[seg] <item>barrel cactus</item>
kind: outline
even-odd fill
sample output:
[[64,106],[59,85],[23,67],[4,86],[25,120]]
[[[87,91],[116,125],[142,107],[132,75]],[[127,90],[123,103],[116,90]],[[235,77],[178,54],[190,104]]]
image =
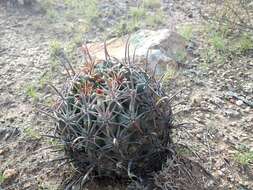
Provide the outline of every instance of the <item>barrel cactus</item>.
[[144,67],[140,67],[126,55],[125,60],[121,61],[111,57],[106,53],[105,60],[94,63],[86,48],[85,50],[87,59],[83,69],[77,74],[72,75],[62,91],[57,91],[59,95],[59,100],[53,111],[56,119],[55,138],[59,138],[64,146],[65,154],[69,160],[79,173],[83,175],[82,179],[86,180],[90,177],[117,177],[137,180],[143,176],[160,169],[162,162],[168,154],[168,146],[171,142],[172,115],[170,104],[170,100],[166,95],[161,86],[160,82],[146,72]]

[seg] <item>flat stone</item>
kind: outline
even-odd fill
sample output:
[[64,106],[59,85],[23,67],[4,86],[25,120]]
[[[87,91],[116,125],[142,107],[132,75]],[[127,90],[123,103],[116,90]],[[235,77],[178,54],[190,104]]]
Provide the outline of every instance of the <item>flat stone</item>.
[[238,118],[242,115],[237,111],[232,109],[226,109],[225,112],[226,115],[231,118]]
[[6,169],[3,173],[4,178],[5,182],[6,180],[10,180],[17,175],[17,171],[14,169]]
[[[185,39],[180,35],[167,29],[161,29],[156,31],[150,30],[140,30],[130,36],[129,41],[129,53],[127,56],[132,64],[133,60],[133,56],[136,63],[140,64],[142,67],[146,68],[151,73],[155,73],[156,76],[160,76],[164,74],[169,69],[177,68],[178,63],[183,63],[187,60],[191,59],[191,56],[187,52],[187,43]],[[116,58],[120,60],[125,60],[126,44],[129,36],[124,36],[120,38],[114,38],[106,42],[109,55]],[[105,60],[104,43],[99,42],[95,43],[88,44],[88,48],[91,55],[97,60]],[[146,66],[146,60],[148,60],[148,64]]]
[[237,104],[235,105],[241,106],[245,103],[241,100],[237,100],[235,103]]
[[10,149],[6,148],[2,148],[4,149],[0,149],[0,155],[3,155]]

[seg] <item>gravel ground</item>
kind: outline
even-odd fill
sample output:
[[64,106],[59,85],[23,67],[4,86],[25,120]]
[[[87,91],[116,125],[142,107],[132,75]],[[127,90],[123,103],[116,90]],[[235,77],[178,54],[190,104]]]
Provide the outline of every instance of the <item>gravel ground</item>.
[[[57,153],[52,152],[54,143],[49,139],[37,134],[49,134],[53,123],[36,111],[37,104],[46,100],[45,95],[50,95],[51,91],[45,87],[36,87],[38,100],[34,101],[28,94],[32,92],[31,84],[36,84],[51,68],[49,45],[56,38],[64,41],[72,36],[65,31],[64,24],[48,22],[44,12],[38,7],[32,9],[18,8],[7,8],[0,4],[0,73],[1,77],[0,90],[0,130],[17,128],[19,136],[13,136],[7,140],[0,136],[0,175],[3,171],[7,177],[2,184],[0,179],[0,184],[5,190],[12,189],[55,189],[67,175],[66,170],[57,162],[49,162],[58,157]],[[222,65],[210,65],[205,68],[201,67],[199,56],[185,67],[178,70],[176,76],[167,84],[168,91],[172,94],[182,89],[182,93],[175,97],[175,104],[181,101],[180,105],[174,107],[174,112],[178,112],[177,117],[180,122],[189,123],[184,127],[175,130],[175,140],[179,143],[189,146],[195,155],[194,160],[203,165],[206,170],[216,178],[220,189],[238,189],[242,190],[253,189],[253,164],[240,165],[235,159],[237,152],[246,147],[253,151],[253,141],[252,137],[253,131],[253,109],[252,105],[253,99],[253,66],[252,57],[248,56],[238,57]],[[108,1],[104,0],[99,2],[99,9],[101,16],[87,33],[87,39],[92,41],[104,38],[102,33],[109,33],[114,25],[121,19],[128,19],[126,14],[129,7],[136,5],[136,1]],[[168,1],[164,0],[162,6],[167,16],[168,22],[156,28],[174,28],[183,23],[197,23],[201,21],[197,8],[201,6],[200,1]],[[53,82],[59,85],[66,74],[58,67],[52,77]],[[196,40],[196,47],[201,46],[200,42]],[[198,55],[198,48],[194,54]],[[190,159],[193,155],[188,153]]]

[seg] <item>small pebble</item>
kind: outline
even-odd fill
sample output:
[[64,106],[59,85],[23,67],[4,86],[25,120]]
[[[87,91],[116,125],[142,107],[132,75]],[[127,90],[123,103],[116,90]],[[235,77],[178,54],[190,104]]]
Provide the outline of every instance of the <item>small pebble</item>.
[[237,104],[235,105],[241,106],[245,103],[241,100],[237,100],[235,103]]
[[6,169],[3,173],[3,175],[5,179],[5,180],[9,180],[13,178],[13,177],[17,175],[17,171],[14,169]]

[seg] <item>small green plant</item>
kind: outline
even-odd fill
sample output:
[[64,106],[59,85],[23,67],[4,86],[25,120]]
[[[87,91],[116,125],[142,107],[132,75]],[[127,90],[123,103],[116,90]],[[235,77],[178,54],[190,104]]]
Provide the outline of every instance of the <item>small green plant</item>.
[[167,70],[163,78],[162,82],[165,83],[169,82],[173,79],[174,79],[177,73],[176,69],[171,69]]
[[187,56],[187,52],[185,51],[177,51],[175,57],[175,58],[177,62],[182,63],[186,60]]
[[241,53],[245,53],[249,50],[253,49],[253,40],[252,36],[251,36],[247,34],[245,36],[244,34],[241,38],[240,36],[239,43],[239,48],[238,48]]
[[[86,32],[92,24],[92,23],[99,15],[98,9],[97,4],[98,6],[98,1],[96,0],[63,0],[63,2],[60,0],[43,0],[41,3],[43,8],[45,11],[49,22],[53,23],[57,23],[57,25],[64,25],[64,29],[60,31],[62,32],[64,31],[67,33],[71,33],[76,32],[71,30],[77,30],[81,32],[85,31]],[[64,8],[60,10],[59,9],[57,5],[58,5],[61,4]],[[78,20],[78,22],[73,22],[73,20]],[[72,27],[72,24],[77,26]]]
[[45,73],[41,76],[39,80],[39,84],[40,88],[44,88],[47,83],[52,79],[52,74],[48,72]]
[[73,38],[72,42],[77,46],[81,46],[83,42],[83,33],[80,32],[76,34]]
[[200,54],[203,61],[203,64],[201,64],[202,68],[207,68],[208,64],[212,63],[217,64],[222,64],[226,63],[227,60],[231,53],[229,49],[229,41],[227,37],[227,36],[217,29],[215,25],[211,24],[207,24],[198,31],[199,32],[204,36],[204,38],[208,43],[204,45],[201,49]]
[[49,22],[53,23],[57,22],[57,21],[59,18],[59,14],[53,9],[47,9],[46,11],[47,17],[49,21]]
[[240,152],[236,154],[235,155],[235,159],[239,164],[243,165],[247,165],[251,163],[253,163],[253,151],[243,151],[245,152]]
[[115,32],[118,37],[125,35],[129,32],[128,23],[124,21],[120,21],[119,24],[116,25]]
[[52,97],[45,97],[47,98],[43,99],[43,103],[45,106],[52,107],[53,106],[55,102]]
[[225,64],[227,59],[227,57],[228,56],[224,55],[221,54],[217,56],[217,61],[215,61],[219,64]]
[[209,48],[205,47],[200,51],[201,62],[200,65],[201,69],[205,69],[204,70],[208,69],[211,63],[213,63],[214,58],[215,60],[216,54],[216,53],[214,49],[213,48]]
[[0,171],[0,185],[4,182],[5,178],[5,177],[2,171]]
[[159,0],[144,0],[143,5],[144,3],[144,7],[151,8],[157,8],[161,7],[161,1]]
[[60,51],[62,47],[61,43],[59,41],[55,40],[54,40],[50,43],[49,47],[50,55],[53,59],[54,58],[58,55],[59,55]]
[[180,35],[184,37],[187,41],[190,41],[192,39],[193,35],[193,29],[192,25],[188,24],[189,25],[184,25],[179,28],[178,31]]
[[155,26],[163,24],[165,21],[165,15],[163,11],[158,11],[153,15],[147,15],[145,21],[148,26],[150,26],[155,27]]
[[178,147],[176,152],[178,152],[176,153],[180,156],[186,156],[187,157],[195,155],[193,153],[189,148],[185,147]]
[[30,84],[29,84],[26,89],[26,93],[28,97],[29,95],[30,99],[31,97],[33,101],[35,101],[39,98],[38,97],[37,91],[34,85]]
[[228,36],[232,34],[230,27],[229,29],[229,25],[225,24],[223,25],[222,25],[218,27],[218,31],[220,31],[221,35],[225,38],[226,37],[230,37]]
[[40,4],[44,11],[45,9],[46,13],[49,9],[51,11],[53,9],[53,5],[58,1],[56,0],[42,0],[44,1],[40,1]]
[[142,7],[133,7],[131,8],[130,9],[130,14],[134,22],[138,23],[141,19],[145,18],[146,14],[146,12],[144,8]]
[[253,163],[253,151],[251,150],[250,150],[249,146],[248,146],[244,144],[240,144],[236,147],[238,151],[234,156],[235,162],[236,160],[239,164],[243,165],[247,165],[251,163]]
[[49,139],[48,142],[49,144],[55,146],[55,145],[59,145],[59,142],[55,139]]
[[97,16],[98,18],[98,11],[97,4],[98,4],[97,0],[90,0],[85,2],[87,3],[82,7],[85,8],[85,17],[88,21],[88,23],[91,23]]
[[203,64],[202,62],[201,67],[206,69],[207,67],[208,69],[208,64],[214,63],[217,64],[224,64],[226,61],[228,55],[225,52],[224,54],[222,53],[217,52],[215,49],[211,48],[205,48],[207,49],[203,49],[201,53],[201,57],[203,61]]
[[82,45],[83,41],[83,34],[79,32],[79,33],[76,34],[70,41],[70,42],[65,45],[65,47],[66,53],[70,56],[68,57],[73,57],[78,46],[79,48]]
[[[149,13],[146,8],[148,6],[146,5],[145,7],[144,3],[140,5],[142,6],[135,7],[131,7],[129,10],[129,16],[132,18],[128,21],[122,20],[115,26],[114,32],[117,36],[121,36],[131,32],[133,32],[141,28],[144,28],[148,26],[150,27],[154,27],[164,24],[166,16],[164,12],[162,10],[158,10],[153,13]],[[148,4],[149,6],[151,1],[149,1]],[[157,4],[155,3],[155,1],[153,5]]]
[[59,65],[59,60],[58,60],[54,58],[53,58],[49,60],[50,70],[51,74],[52,73],[57,70],[57,69]]
[[80,15],[81,17],[85,19],[87,24],[90,25],[93,20],[98,16],[98,7],[97,9],[98,1],[96,0],[88,0],[90,1],[84,0],[64,0],[64,2],[68,8],[69,13],[67,14],[72,15]]
[[223,51],[225,50],[226,43],[226,39],[223,38],[223,36],[216,32],[210,37],[209,42],[216,50]]
[[35,139],[40,139],[41,137],[37,131],[29,127],[28,127],[24,129],[24,132],[25,136],[29,138],[30,139],[37,140]]

